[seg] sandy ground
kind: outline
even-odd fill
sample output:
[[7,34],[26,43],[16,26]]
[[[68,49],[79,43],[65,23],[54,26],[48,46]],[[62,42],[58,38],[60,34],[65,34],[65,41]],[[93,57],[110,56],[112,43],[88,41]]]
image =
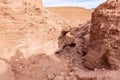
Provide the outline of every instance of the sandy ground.
[[77,26],[78,25],[86,22],[87,21],[91,19],[91,12],[93,11],[80,7],[73,7],[70,6],[66,7],[47,7],[45,8],[52,12],[63,17],[64,18],[70,21],[70,22],[73,26]]

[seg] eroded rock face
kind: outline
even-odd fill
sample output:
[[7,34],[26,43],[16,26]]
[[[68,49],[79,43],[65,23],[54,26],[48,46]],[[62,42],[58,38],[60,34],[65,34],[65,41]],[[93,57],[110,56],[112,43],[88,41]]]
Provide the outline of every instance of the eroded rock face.
[[108,1],[104,3],[95,9],[95,10],[92,15],[92,24],[90,34],[91,35],[90,39],[90,43],[88,47],[88,53],[85,59],[85,66],[91,69],[98,68],[116,69],[119,69],[120,67],[120,1],[118,0],[108,0]]
[[15,80],[15,78],[14,74],[11,69],[11,65],[10,65],[3,60],[0,59],[0,67],[1,65],[0,72],[0,80]]
[[0,41],[0,57],[7,59],[10,59],[11,55],[12,56],[18,51],[22,52],[25,57],[28,57],[34,54],[42,53],[46,53],[47,55],[51,55],[59,48],[58,45],[58,38],[62,35],[60,34],[64,31],[66,32],[70,30],[70,28],[67,24],[65,20],[53,14],[42,8],[42,0],[1,0],[0,3]]

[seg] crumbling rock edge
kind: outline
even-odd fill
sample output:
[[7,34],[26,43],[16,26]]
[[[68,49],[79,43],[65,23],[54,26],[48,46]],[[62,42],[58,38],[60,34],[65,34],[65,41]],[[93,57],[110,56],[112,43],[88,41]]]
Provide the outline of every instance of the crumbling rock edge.
[[85,59],[86,60],[85,63],[86,67],[90,68],[91,69],[100,68],[98,69],[104,68],[112,70],[115,70],[120,69],[120,56],[119,58],[120,54],[119,55],[120,51],[120,25],[119,27],[120,23],[120,12],[119,14],[120,10],[120,1],[116,0],[108,0],[108,1],[102,4],[98,7],[95,10],[92,15],[91,25],[90,34],[90,44],[88,46],[88,52]]

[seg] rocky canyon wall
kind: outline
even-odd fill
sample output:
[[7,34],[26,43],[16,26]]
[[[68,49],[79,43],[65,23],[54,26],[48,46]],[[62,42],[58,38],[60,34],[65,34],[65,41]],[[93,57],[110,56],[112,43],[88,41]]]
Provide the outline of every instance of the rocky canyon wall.
[[59,49],[58,42],[59,42],[58,38],[62,36],[62,32],[66,32],[70,30],[70,27],[64,19],[49,12],[42,7],[42,0],[0,0],[0,38],[0,57],[2,58],[9,59],[17,53],[15,52],[21,52],[26,57],[28,57],[35,54],[44,53],[48,55],[51,55],[55,53],[55,51]]
[[88,46],[88,51],[87,55],[85,59],[85,63],[86,67],[90,68],[91,69],[100,68],[115,69],[119,69],[120,67],[120,1],[118,0],[108,0],[108,1],[102,4],[98,7],[95,10],[92,14],[92,24],[90,32],[90,44]]

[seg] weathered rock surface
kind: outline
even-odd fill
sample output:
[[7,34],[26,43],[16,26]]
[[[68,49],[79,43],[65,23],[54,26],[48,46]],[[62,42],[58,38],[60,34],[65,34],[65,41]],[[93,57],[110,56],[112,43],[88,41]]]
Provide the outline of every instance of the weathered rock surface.
[[89,50],[88,51],[87,55],[85,59],[85,66],[91,69],[98,68],[116,69],[119,69],[120,67],[120,0],[108,0],[108,1],[102,4],[98,7],[95,10],[92,15],[92,24],[90,34],[90,43],[88,47]]
[[0,68],[1,66],[0,71],[0,80],[15,80],[15,78],[14,74],[11,69],[11,65],[7,63],[3,60],[0,59]]
[[78,78],[78,80],[119,80],[120,78],[119,76],[120,74],[119,70],[117,71],[101,70],[91,71],[77,70],[76,70],[75,74]]
[[42,0],[0,0],[0,38],[0,57],[7,59],[10,59],[12,55],[13,57],[17,51],[19,51],[23,53],[24,57],[26,57],[26,58],[34,54],[43,53],[50,55],[54,54],[57,49],[59,49],[58,43],[58,39],[61,35],[62,32],[66,32],[70,30],[70,27],[67,25],[65,20],[51,13],[50,13],[42,8]]
[[11,69],[14,74],[15,80],[54,80],[55,77],[60,74],[63,76],[65,76],[67,74],[68,70],[67,64],[65,60],[64,59],[60,59],[60,61],[59,62],[52,59],[48,56],[39,54],[40,55],[33,56],[26,59],[24,57],[22,54],[23,53],[18,52],[14,57],[13,56],[9,62],[10,65],[12,66]]

